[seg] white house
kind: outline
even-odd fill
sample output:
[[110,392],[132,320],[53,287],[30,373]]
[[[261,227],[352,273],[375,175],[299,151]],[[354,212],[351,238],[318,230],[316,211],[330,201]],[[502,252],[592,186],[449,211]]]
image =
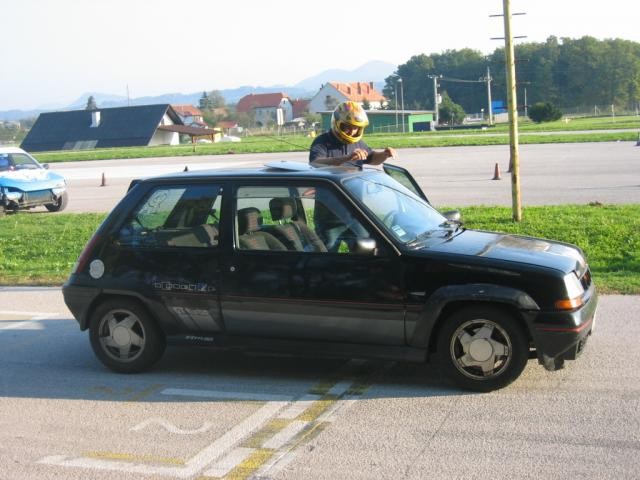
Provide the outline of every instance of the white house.
[[354,101],[363,104],[365,101],[369,103],[370,109],[375,110],[380,109],[388,103],[385,97],[378,91],[374,87],[372,82],[367,83],[363,82],[348,83],[336,82],[330,82],[323,85],[315,96],[311,100],[309,104],[309,112],[316,113],[331,110],[339,103],[345,101]]
[[288,96],[283,93],[267,93],[265,94],[252,94],[246,95],[240,99],[236,107],[237,112],[248,113],[253,113],[257,122],[262,125],[273,124],[278,123],[278,110],[282,111],[282,123],[290,122],[293,117],[293,105]]

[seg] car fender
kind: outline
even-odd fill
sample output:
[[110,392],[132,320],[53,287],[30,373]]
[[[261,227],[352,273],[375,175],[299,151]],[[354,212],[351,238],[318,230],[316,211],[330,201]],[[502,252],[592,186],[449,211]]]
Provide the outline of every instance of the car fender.
[[436,290],[426,300],[422,307],[412,319],[407,315],[406,336],[408,344],[413,347],[425,348],[429,346],[431,338],[441,318],[447,315],[451,310],[463,305],[471,303],[485,303],[502,304],[523,312],[539,311],[541,307],[525,292],[511,287],[489,284],[465,284],[459,285],[444,286]]

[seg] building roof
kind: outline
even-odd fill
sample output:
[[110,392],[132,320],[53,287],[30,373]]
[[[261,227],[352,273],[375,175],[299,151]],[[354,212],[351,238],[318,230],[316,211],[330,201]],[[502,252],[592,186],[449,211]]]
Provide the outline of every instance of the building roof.
[[196,136],[204,136],[213,135],[217,133],[220,133],[220,129],[205,128],[183,125],[163,125],[158,127],[158,130],[162,130],[180,133],[189,135],[193,137]]
[[228,129],[234,128],[238,127],[238,123],[236,121],[228,120],[223,120],[218,122],[216,126],[219,128]]
[[285,93],[280,92],[278,93],[252,94],[246,95],[240,99],[236,107],[237,112],[249,113],[256,108],[273,108],[278,107],[284,98],[289,98]]
[[[88,110],[79,110],[41,113],[20,146],[27,151],[46,151],[79,148],[102,148],[132,146],[147,146],[160,125],[166,113],[174,124],[183,125],[182,120],[169,104],[150,105],[110,108],[104,108],[92,111]],[[100,120],[98,126],[92,127],[94,113],[100,113]]]
[[387,99],[378,91],[374,87],[372,82],[367,83],[363,82],[346,83],[340,82],[329,82],[330,85],[347,97],[350,101],[362,102],[366,99],[367,101],[382,102]]
[[172,107],[181,117],[192,116],[202,116],[203,114],[201,110],[193,105],[183,104],[173,105],[172,103]]
[[296,99],[291,101],[293,108],[293,117],[299,117],[301,116],[308,111],[310,100]]

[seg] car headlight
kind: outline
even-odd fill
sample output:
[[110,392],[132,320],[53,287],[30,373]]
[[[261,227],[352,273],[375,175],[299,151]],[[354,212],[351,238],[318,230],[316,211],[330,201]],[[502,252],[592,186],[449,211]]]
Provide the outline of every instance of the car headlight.
[[563,280],[566,291],[566,298],[559,299],[554,304],[555,308],[559,310],[572,310],[578,308],[584,304],[584,289],[575,271],[564,276]]
[[5,196],[8,201],[18,202],[22,198],[23,194],[22,192],[14,191],[5,191]]

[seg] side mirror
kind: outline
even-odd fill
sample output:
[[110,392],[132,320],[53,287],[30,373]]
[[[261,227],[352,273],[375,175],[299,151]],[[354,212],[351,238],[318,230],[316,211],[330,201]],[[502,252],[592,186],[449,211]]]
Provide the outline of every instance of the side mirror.
[[49,165],[48,163],[44,163],[43,165],[42,163],[42,167],[45,169],[49,169]]
[[354,253],[365,255],[375,255],[377,250],[377,246],[375,240],[371,238],[358,238],[356,244],[356,252]]
[[441,212],[441,213],[448,221],[456,223],[462,223],[461,216],[460,212],[457,210],[453,210],[451,211]]

